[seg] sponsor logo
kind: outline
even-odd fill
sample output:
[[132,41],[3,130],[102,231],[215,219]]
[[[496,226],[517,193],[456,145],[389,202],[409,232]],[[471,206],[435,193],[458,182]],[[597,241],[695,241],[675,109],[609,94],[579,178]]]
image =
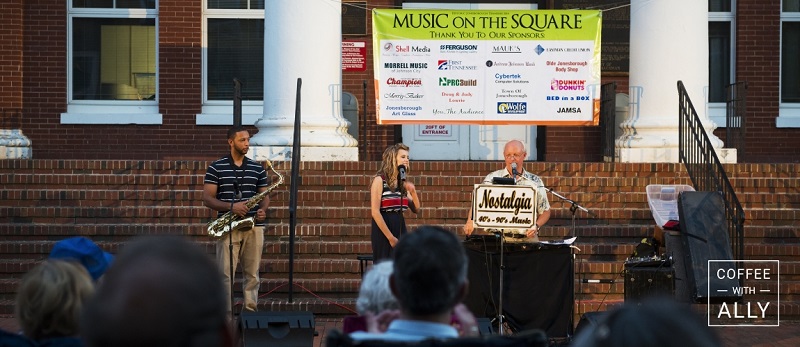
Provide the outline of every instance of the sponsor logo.
[[444,53],[468,53],[477,52],[478,45],[460,45],[446,44],[444,45],[440,45],[440,51]]
[[415,78],[397,79],[393,78],[389,78],[386,82],[388,86],[400,86],[404,87],[415,86],[420,86],[423,84],[422,83],[421,79]]
[[388,52],[392,50],[393,48],[393,44],[390,42],[388,42],[383,45],[383,50]]
[[547,48],[546,51],[549,52],[557,52],[562,53],[566,52],[569,53],[586,52],[590,52],[589,48],[582,47],[578,48],[572,47],[568,47],[570,48]]
[[499,99],[514,99],[518,98],[523,99],[528,98],[527,93],[523,93],[521,89],[506,89],[502,88],[500,92],[496,94],[496,98]]
[[430,52],[430,48],[426,46],[413,46],[407,45],[403,46],[399,45],[396,45],[394,51],[394,52],[399,53],[413,53],[411,52],[420,53],[428,53]]
[[551,96],[546,96],[546,100],[549,101],[589,101],[592,99],[588,96],[563,96],[549,95]]
[[510,74],[496,73],[495,76],[496,79],[519,79],[521,78],[521,74]]
[[588,61],[547,61],[545,65],[555,67],[555,72],[578,72],[580,67],[584,67],[588,65]]
[[521,74],[512,74],[496,73],[494,77],[495,77],[495,83],[505,83],[526,84],[530,82],[527,80],[523,80],[521,76]]
[[541,45],[537,45],[536,49],[535,47],[535,53],[536,51],[537,55],[541,55],[545,50]]
[[527,102],[497,102],[497,113],[502,114],[527,114]]
[[562,107],[557,110],[557,113],[561,114],[562,113],[582,113],[581,110],[581,108],[571,107]]
[[422,110],[422,106],[386,106],[385,109],[386,111],[390,111],[392,116],[416,116],[417,112]]
[[585,90],[585,80],[567,80],[551,79],[551,90]]
[[424,98],[424,94],[416,93],[408,92],[410,93],[386,93],[382,96],[387,99],[391,99],[404,100],[408,99],[412,100]]
[[477,79],[453,79],[445,77],[439,77],[439,86],[457,86],[461,87],[468,86],[477,86]]
[[492,53],[522,53],[522,51],[520,47],[515,45],[500,45],[498,46],[492,46]]
[[457,108],[438,109],[434,108],[431,112],[435,115],[479,115],[484,114],[484,110],[478,110],[470,108],[465,109],[461,108],[455,109]]
[[489,67],[495,66],[502,67],[531,67],[536,66],[535,62],[527,61],[522,62],[516,61],[492,61],[490,60],[486,62],[486,66]]
[[386,62],[388,63],[384,63],[384,68],[387,69],[426,69],[428,64],[424,62],[420,63],[399,62],[397,63],[390,63]]
[[453,103],[464,103],[466,98],[470,98],[474,95],[470,92],[466,92],[462,93],[458,92],[443,92],[441,93],[442,97],[447,97],[447,101]]
[[438,70],[476,70],[478,66],[470,65],[463,65],[463,62],[458,60],[438,60]]

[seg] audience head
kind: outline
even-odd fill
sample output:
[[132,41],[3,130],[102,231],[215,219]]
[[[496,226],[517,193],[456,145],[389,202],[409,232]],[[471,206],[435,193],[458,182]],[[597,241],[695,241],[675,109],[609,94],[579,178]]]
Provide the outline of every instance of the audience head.
[[124,247],[98,288],[97,293],[87,304],[82,317],[83,336],[87,346],[193,346],[225,346],[232,344],[231,333],[227,324],[226,304],[227,300],[220,271],[208,254],[195,244],[173,236],[143,237]]
[[57,259],[74,260],[80,262],[86,269],[95,281],[99,279],[105,272],[113,260],[113,256],[109,253],[104,251],[92,241],[84,237],[72,237],[60,241],[55,244],[49,256],[50,259]]
[[622,347],[645,346],[680,347],[707,346],[721,346],[720,342],[714,332],[708,327],[706,322],[686,304],[681,304],[668,297],[654,297],[639,303],[627,303],[606,313],[596,325],[578,332],[573,345],[579,347],[603,347],[607,346]]
[[22,279],[17,293],[15,313],[25,335],[30,339],[39,340],[46,338],[72,336],[77,336],[79,332],[79,320],[81,309],[94,291],[94,285],[86,269],[76,262],[57,260],[47,260],[28,271]]
[[369,312],[376,314],[389,309],[398,309],[399,305],[389,286],[389,280],[393,271],[393,261],[382,261],[374,265],[365,275],[362,281],[358,298],[356,302],[356,309],[361,316]]
[[455,234],[445,229],[435,226],[423,226],[411,232],[402,236],[394,249],[394,271],[391,281],[393,291],[399,302],[403,313],[415,316],[424,316],[449,313],[456,304],[461,301],[466,294],[467,280],[467,264],[466,252]]

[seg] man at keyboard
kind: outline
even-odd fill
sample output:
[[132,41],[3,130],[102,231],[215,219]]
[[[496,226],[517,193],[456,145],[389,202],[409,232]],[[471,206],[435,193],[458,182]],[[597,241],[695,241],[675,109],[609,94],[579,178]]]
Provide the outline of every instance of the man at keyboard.
[[[536,210],[537,212],[535,224],[531,229],[503,229],[502,231],[508,241],[539,242],[539,231],[546,224],[550,217],[551,212],[549,202],[547,198],[547,191],[540,177],[525,170],[523,166],[527,156],[527,152],[525,146],[521,141],[516,140],[512,140],[505,144],[504,149],[505,167],[489,174],[484,178],[483,183],[488,184],[492,184],[495,177],[508,178],[513,179],[516,185],[525,185],[530,186],[537,190]],[[474,226],[472,218],[472,208],[470,208],[464,228],[466,235],[471,235],[474,231]],[[492,230],[497,232],[501,232],[498,230]]]

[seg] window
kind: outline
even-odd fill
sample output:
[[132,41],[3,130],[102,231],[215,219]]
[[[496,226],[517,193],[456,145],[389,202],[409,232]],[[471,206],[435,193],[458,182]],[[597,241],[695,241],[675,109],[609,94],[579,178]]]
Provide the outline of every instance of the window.
[[202,114],[197,116],[197,125],[232,125],[232,114],[234,87],[234,78],[241,82],[243,124],[254,124],[263,112],[264,69],[264,17],[265,9],[263,0],[207,0],[204,16],[205,29],[203,59],[203,103]]
[[156,0],[73,0],[68,2],[68,67],[67,71],[68,89],[68,110],[60,116],[63,124],[161,124],[161,116],[158,112],[157,99],[157,11]]
[[729,84],[735,82],[734,51],[734,27],[734,0],[708,0],[709,36],[709,73],[708,96],[708,117],[719,127],[726,127],[726,90]]
[[776,121],[776,127],[791,127],[795,128],[800,127],[800,0],[782,0],[781,23],[781,49],[780,114]]

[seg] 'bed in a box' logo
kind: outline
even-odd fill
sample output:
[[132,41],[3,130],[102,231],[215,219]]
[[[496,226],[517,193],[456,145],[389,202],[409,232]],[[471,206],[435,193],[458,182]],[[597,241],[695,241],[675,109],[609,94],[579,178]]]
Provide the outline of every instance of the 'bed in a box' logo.
[[740,300],[723,302],[722,304],[708,304],[708,326],[779,326],[780,318],[780,262],[776,260],[708,260],[708,293],[709,297],[715,296],[719,297],[740,298]]

